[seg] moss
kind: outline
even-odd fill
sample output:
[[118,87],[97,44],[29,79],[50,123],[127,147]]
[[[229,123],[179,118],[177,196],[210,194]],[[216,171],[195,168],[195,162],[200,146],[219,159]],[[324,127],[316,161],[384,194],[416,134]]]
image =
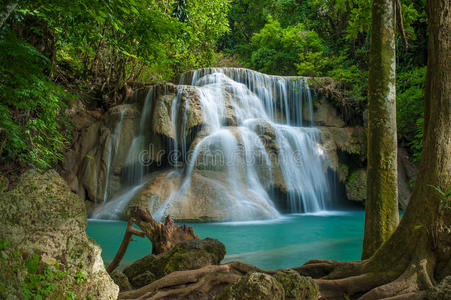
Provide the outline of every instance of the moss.
[[257,272],[253,272],[244,276],[235,283],[225,288],[214,300],[280,300],[284,299],[284,288],[275,278],[267,274]]
[[124,269],[124,273],[128,278],[134,287],[141,287],[174,271],[191,270],[200,268],[207,265],[215,264],[219,264],[225,254],[225,246],[217,240],[208,238],[202,240],[193,240],[181,242],[167,252],[157,256],[153,255],[146,256],[130,265]]
[[311,277],[306,277],[302,276],[294,270],[288,270],[279,272],[273,276],[283,287],[285,292],[285,299],[308,300],[315,300],[319,298],[319,289],[318,287]]

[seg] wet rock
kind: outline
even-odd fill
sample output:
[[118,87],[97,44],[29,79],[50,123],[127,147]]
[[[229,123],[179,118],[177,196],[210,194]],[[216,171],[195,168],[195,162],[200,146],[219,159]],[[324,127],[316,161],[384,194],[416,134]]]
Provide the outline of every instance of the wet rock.
[[[334,106],[330,104],[326,98],[322,97],[314,102],[314,106],[313,119],[316,126],[336,127],[340,128],[346,125],[342,118],[337,114],[337,110]],[[304,120],[310,122],[311,117],[307,108],[303,110]]]
[[283,286],[273,277],[267,274],[257,272],[253,272],[244,276],[234,284],[230,285],[218,294],[215,300],[281,300],[285,299],[285,294]]
[[318,287],[311,277],[306,277],[302,276],[297,272],[293,270],[285,270],[275,274],[273,277],[283,286],[285,293],[285,300],[316,300],[320,297]]
[[330,169],[337,171],[340,163],[347,163],[339,160],[339,153],[342,153],[353,160],[357,164],[362,164],[366,159],[366,136],[363,127],[347,127],[343,128],[331,127],[319,127],[321,134],[321,144],[328,156],[328,164]]
[[207,238],[202,240],[190,240],[179,243],[170,250],[157,256],[151,254],[137,261],[125,268],[123,272],[129,279],[131,284],[136,288],[141,287],[172,272],[177,271],[198,269],[208,265],[218,265],[224,257],[225,253],[225,246],[216,239]]
[[[87,236],[85,230],[87,223],[85,204],[78,196],[73,193],[62,178],[53,170],[43,174],[30,170],[22,175],[16,188],[9,192],[0,193],[0,236],[2,240],[1,255],[4,259],[0,259],[0,289],[1,299],[6,294],[14,297],[23,298],[25,292],[43,296],[48,299],[55,299],[72,295],[80,300],[90,295],[93,299],[116,299],[119,290],[107,273],[100,255],[101,249],[96,243]],[[39,276],[42,276],[37,287],[29,284]],[[51,283],[51,288],[46,288]]]
[[363,202],[366,200],[367,194],[367,173],[365,169],[358,169],[360,170],[353,171],[349,177],[345,185],[347,198],[352,201]]
[[77,142],[81,146],[74,148],[75,152],[72,159],[81,161],[80,166],[73,171],[76,172],[80,188],[85,191],[88,198],[92,201],[103,203],[105,196],[109,197],[115,193],[120,187],[118,183],[121,169],[125,162],[128,151],[134,136],[138,133],[140,116],[139,110],[136,105],[124,104],[125,105],[114,106],[103,115],[102,120],[93,124],[82,134]]

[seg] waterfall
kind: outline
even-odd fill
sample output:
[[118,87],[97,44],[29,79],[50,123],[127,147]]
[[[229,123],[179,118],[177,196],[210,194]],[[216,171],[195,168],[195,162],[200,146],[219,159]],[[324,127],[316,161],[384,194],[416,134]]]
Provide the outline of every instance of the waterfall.
[[[248,220],[280,217],[280,212],[299,213],[308,213],[326,210],[330,201],[329,184],[326,175],[326,155],[319,143],[320,134],[313,121],[313,100],[306,78],[273,76],[241,68],[206,68],[181,74],[178,85],[162,92],[156,88],[150,89],[143,104],[138,135],[133,138],[125,163],[128,169],[121,175],[126,178],[127,186],[101,209],[96,211],[93,217],[106,218],[119,217],[129,201],[146,183],[144,179],[147,171],[141,157],[147,143],[151,143],[147,135],[155,130],[154,122],[162,122],[154,113],[156,100],[161,102],[162,93],[173,98],[165,98],[163,105],[168,112],[163,116],[171,122],[165,127],[172,142],[167,145],[167,151],[177,152],[175,165],[170,174],[177,174],[181,180],[177,187],[152,212],[157,219],[184,207],[183,203],[200,195],[196,195],[200,177],[209,182],[208,189],[214,189],[213,197],[219,197],[221,218],[225,220]],[[193,117],[193,109],[201,109],[200,125],[192,133],[188,123]],[[188,133],[195,135],[188,139]]]
[[[313,111],[312,98],[306,79],[295,77],[270,76],[246,69],[228,68],[210,68],[184,73],[180,79],[180,84],[189,84],[197,87],[204,114],[204,123],[210,133],[197,144],[187,165],[185,179],[178,191],[169,197],[168,201],[157,213],[162,216],[172,201],[179,201],[190,187],[193,170],[203,147],[207,149],[213,147],[222,151],[225,168],[224,172],[228,179],[230,190],[231,204],[244,219],[252,218],[252,210],[257,204],[266,207],[265,217],[277,217],[279,213],[275,209],[264,182],[258,176],[255,164],[248,163],[252,156],[259,152],[265,159],[266,168],[271,169],[271,161],[267,152],[256,131],[255,120],[262,120],[275,130],[276,143],[279,149],[278,160],[287,191],[287,208],[289,212],[315,212],[327,209],[328,186],[324,166],[324,153],[319,144],[319,131],[313,127]],[[234,95],[229,99],[235,113],[237,124],[237,132],[225,124],[225,100],[227,95]],[[244,175],[241,174],[239,163],[233,155],[239,143],[244,150]],[[307,109],[311,121],[307,127],[303,127],[303,109]],[[268,185],[273,184],[271,177]]]

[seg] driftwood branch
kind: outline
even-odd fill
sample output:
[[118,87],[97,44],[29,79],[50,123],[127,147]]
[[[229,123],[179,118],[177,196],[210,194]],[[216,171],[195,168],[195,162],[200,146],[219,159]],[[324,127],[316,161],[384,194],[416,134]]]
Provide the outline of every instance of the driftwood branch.
[[133,227],[133,223],[134,221],[131,217],[128,222],[126,232],[125,232],[123,240],[114,258],[111,262],[106,269],[108,273],[110,273],[116,269],[125,254],[129,244],[132,239],[133,241],[133,235],[139,236],[140,237],[144,237],[145,233]]
[[152,242],[152,254],[158,255],[169,250],[178,243],[187,240],[199,239],[199,237],[195,235],[193,228],[185,225],[181,226],[177,225],[168,215],[163,223],[155,220],[152,216],[149,210],[135,206],[130,208],[131,215],[135,220],[135,222],[145,234]]

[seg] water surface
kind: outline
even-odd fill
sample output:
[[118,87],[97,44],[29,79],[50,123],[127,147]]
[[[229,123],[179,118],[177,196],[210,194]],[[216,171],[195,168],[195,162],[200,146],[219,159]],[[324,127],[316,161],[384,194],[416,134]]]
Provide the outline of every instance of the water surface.
[[[362,248],[364,221],[364,212],[360,210],[350,211],[329,211],[310,214],[290,214],[274,220],[262,221],[215,223],[204,223],[190,224],[201,238],[210,237],[218,239],[226,245],[227,254],[223,262],[238,260],[267,269],[275,269],[299,266],[311,259],[331,259],[343,261],[359,260]],[[112,260],[122,240],[127,222],[113,221],[89,220],[87,230],[88,235],[97,241],[103,247],[102,256],[106,264]],[[152,248],[149,240],[135,237],[137,241],[131,243],[122,262],[122,267],[150,253]]]

